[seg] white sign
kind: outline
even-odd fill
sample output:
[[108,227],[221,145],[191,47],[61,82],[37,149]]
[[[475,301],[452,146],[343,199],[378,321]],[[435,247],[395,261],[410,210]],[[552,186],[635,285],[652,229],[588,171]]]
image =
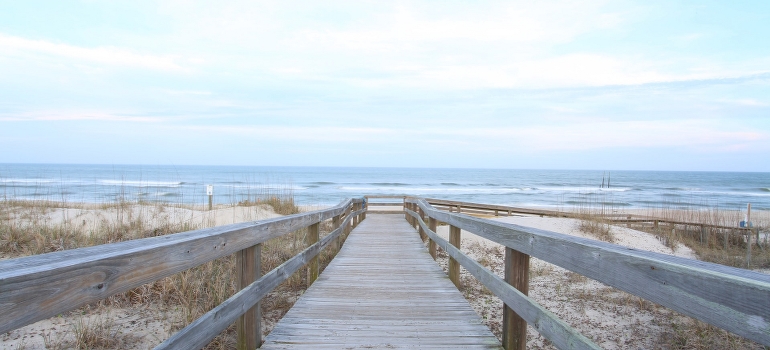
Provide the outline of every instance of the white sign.
[[213,194],[213,185],[207,185],[206,190],[208,196],[212,196]]

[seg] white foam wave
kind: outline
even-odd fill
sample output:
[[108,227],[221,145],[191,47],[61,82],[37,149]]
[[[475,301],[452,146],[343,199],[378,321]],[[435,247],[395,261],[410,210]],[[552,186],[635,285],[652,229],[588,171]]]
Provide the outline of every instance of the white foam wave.
[[538,187],[537,189],[545,191],[562,192],[580,192],[584,193],[605,192],[624,192],[631,191],[633,188],[619,187],[604,188],[592,187],[570,187],[566,186],[564,187]]
[[228,184],[226,185],[214,185],[216,191],[216,187],[224,187],[242,189],[248,189],[252,190],[257,193],[264,190],[269,191],[285,191],[283,190],[298,191],[310,189],[307,187],[298,186],[270,185],[261,185],[257,184],[253,185],[232,185]]
[[107,185],[127,186],[136,187],[178,187],[182,185],[182,182],[174,181],[176,182],[160,181],[143,181],[121,180],[99,180],[100,183]]
[[0,182],[5,183],[11,183],[30,184],[41,183],[52,183],[56,181],[57,180],[49,179],[34,179],[14,178],[10,178],[8,179],[0,179]]
[[341,186],[340,190],[352,192],[395,193],[423,194],[430,193],[475,194],[495,194],[514,193],[531,190],[532,189],[512,188],[495,188],[447,187],[387,187],[379,186],[375,187],[361,186]]

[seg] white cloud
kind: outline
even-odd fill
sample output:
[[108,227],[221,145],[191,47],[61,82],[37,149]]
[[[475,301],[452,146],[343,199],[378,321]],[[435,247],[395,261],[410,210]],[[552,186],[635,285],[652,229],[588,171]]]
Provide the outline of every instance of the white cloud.
[[365,127],[321,126],[305,126],[245,125],[232,126],[220,125],[190,125],[183,128],[192,132],[201,132],[219,135],[233,135],[239,137],[249,137],[255,140],[263,140],[297,142],[306,143],[310,142],[337,143],[376,141],[385,141],[408,136],[400,130],[387,128]]
[[136,53],[131,50],[115,47],[103,47],[89,48],[41,40],[32,40],[19,37],[0,34],[0,50],[6,55],[13,52],[37,55],[45,55],[63,58],[71,59],[78,63],[92,63],[105,65],[133,67],[167,71],[186,71],[187,69],[178,64],[179,57]]
[[479,150],[494,151],[502,154],[563,151],[586,151],[613,148],[686,148],[694,150],[705,149],[709,151],[732,152],[759,145],[766,148],[770,146],[770,136],[767,132],[723,126],[718,123],[709,123],[699,120],[680,120],[676,121],[645,121],[577,123],[554,125],[541,125],[514,127],[484,128],[469,127],[465,128],[403,129],[392,127],[298,126],[267,126],[252,125],[244,126],[200,125],[184,127],[191,132],[203,132],[219,136],[247,137],[261,140],[316,144],[320,146],[344,143],[361,143],[367,147],[395,145],[407,140],[416,149],[432,147],[451,152],[454,146],[466,151]]
[[770,104],[756,99],[747,98],[743,99],[720,99],[716,101],[720,102],[735,105],[755,107],[763,107],[770,106]]
[[674,121],[612,121],[592,123],[548,125],[500,128],[485,128],[445,131],[449,134],[479,141],[483,138],[487,143],[501,149],[519,149],[537,151],[556,151],[560,150],[579,151],[606,148],[661,148],[682,147],[694,149],[701,147],[707,147],[711,150],[727,151],[744,148],[749,144],[764,144],[767,148],[770,137],[765,131],[747,130],[699,120],[676,120]]
[[158,117],[138,116],[125,115],[114,113],[110,113],[102,111],[63,111],[52,110],[48,111],[38,111],[21,113],[10,115],[0,115],[0,121],[6,122],[23,121],[111,121],[148,123],[149,122],[160,122],[164,120]]

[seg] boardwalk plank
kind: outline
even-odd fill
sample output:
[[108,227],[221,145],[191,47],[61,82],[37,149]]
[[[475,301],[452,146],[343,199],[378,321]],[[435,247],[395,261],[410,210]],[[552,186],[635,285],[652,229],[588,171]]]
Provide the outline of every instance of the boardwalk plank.
[[430,256],[420,240],[416,231],[400,215],[370,214],[351,234],[340,252],[318,279],[295,304],[266,338],[263,349],[433,348],[501,349],[500,344],[448,278]]

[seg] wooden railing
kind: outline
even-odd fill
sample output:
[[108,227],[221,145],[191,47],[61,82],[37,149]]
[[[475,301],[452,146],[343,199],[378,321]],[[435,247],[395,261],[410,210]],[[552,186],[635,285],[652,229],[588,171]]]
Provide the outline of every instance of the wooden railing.
[[[442,209],[451,212],[463,212],[469,214],[501,216],[505,215],[509,216],[517,214],[546,216],[549,217],[560,217],[577,218],[582,215],[576,212],[548,210],[542,209],[524,208],[500,205],[475,203],[437,199],[425,198],[426,201],[437,209]],[[633,223],[644,223],[649,224],[656,228],[663,225],[692,227],[694,228],[727,230],[736,232],[740,235],[745,236],[752,233],[758,235],[759,231],[758,228],[752,228],[722,225],[661,218],[647,215],[613,213],[593,214],[593,216],[600,216],[605,219],[614,223],[624,223],[628,224]]]
[[[0,334],[77,308],[228,255],[237,254],[238,287],[240,291],[156,347],[156,349],[192,349],[204,347],[220,332],[237,321],[238,347],[254,349],[262,343],[258,301],[302,267],[307,266],[309,286],[319,275],[318,254],[326,247],[335,242],[359,223],[365,214],[362,198],[346,200],[331,208],[273,219],[229,225],[143,239],[70,250],[0,261]],[[306,249],[261,277],[260,258],[261,245],[266,241],[305,228],[309,229],[306,238]],[[331,219],[334,229],[319,241],[319,223]]]
[[[404,201],[407,220],[429,239],[429,251],[435,258],[437,245],[450,256],[449,276],[458,286],[460,265],[504,302],[503,346],[507,349],[524,349],[527,323],[560,348],[597,349],[598,346],[527,296],[528,286],[529,260],[532,256],[619,289],[770,347],[770,275],[694,260],[629,248],[613,244],[438,210],[427,199],[406,197]],[[461,229],[505,246],[505,279],[499,277],[459,250]],[[438,221],[450,225],[450,240],[446,241],[435,233]]]

